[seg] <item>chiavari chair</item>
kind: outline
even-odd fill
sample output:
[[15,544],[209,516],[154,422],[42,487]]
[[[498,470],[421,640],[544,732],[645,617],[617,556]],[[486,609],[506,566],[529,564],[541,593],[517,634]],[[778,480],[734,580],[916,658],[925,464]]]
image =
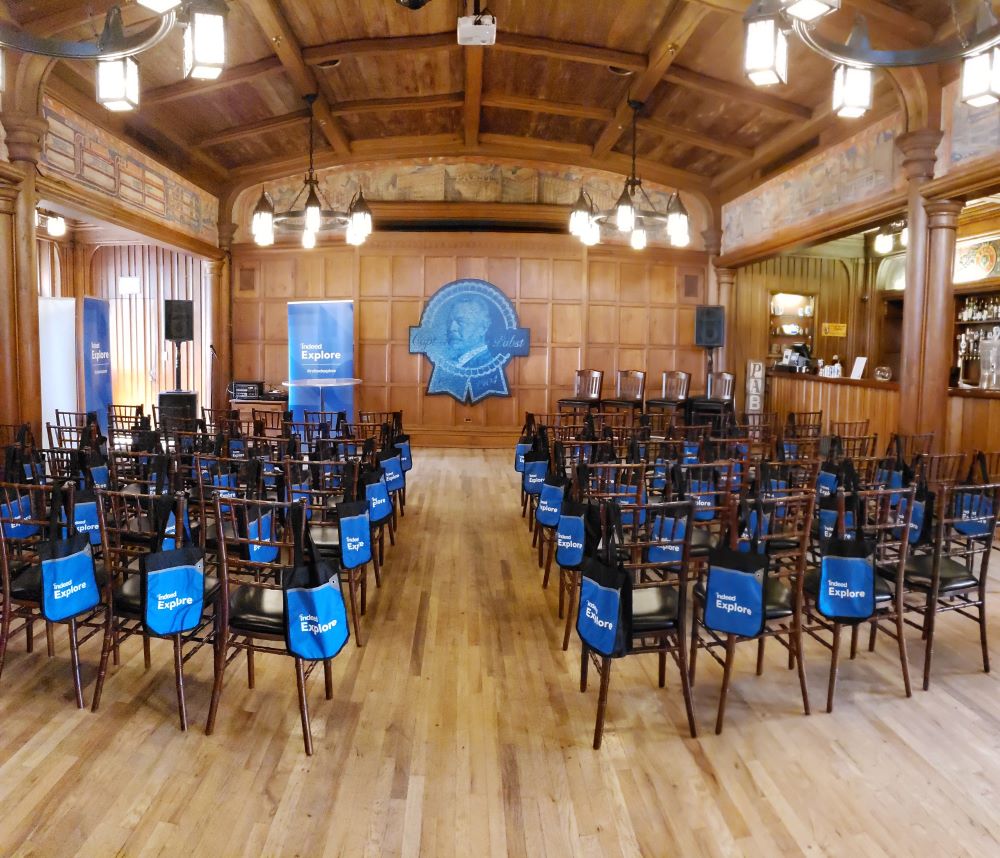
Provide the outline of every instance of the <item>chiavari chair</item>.
[[793,411],[788,413],[782,435],[786,438],[818,438],[822,432],[823,411],[803,411],[797,412]]
[[842,438],[850,438],[866,436],[869,434],[869,429],[870,421],[866,419],[850,421],[830,421],[830,434]]

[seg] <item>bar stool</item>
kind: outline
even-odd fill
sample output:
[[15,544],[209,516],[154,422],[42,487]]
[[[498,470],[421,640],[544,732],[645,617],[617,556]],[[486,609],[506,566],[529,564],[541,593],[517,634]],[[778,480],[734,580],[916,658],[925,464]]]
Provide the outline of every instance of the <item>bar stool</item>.
[[586,369],[581,369],[576,371],[573,396],[558,400],[558,411],[572,411],[596,409],[600,406],[604,372],[600,370]]
[[686,407],[690,389],[691,375],[683,370],[663,371],[661,397],[647,400],[645,404],[647,413],[657,411],[673,415],[679,411],[683,412]]
[[645,371],[631,370],[618,370],[616,376],[616,388],[615,397],[610,399],[601,399],[600,404],[600,410],[605,411],[609,409],[616,411],[621,410],[627,412],[634,423],[636,413],[642,414],[644,405],[645,379],[646,375]]
[[727,372],[715,372],[708,375],[706,396],[690,399],[690,423],[711,423],[716,433],[721,432],[732,419],[735,393],[735,375]]

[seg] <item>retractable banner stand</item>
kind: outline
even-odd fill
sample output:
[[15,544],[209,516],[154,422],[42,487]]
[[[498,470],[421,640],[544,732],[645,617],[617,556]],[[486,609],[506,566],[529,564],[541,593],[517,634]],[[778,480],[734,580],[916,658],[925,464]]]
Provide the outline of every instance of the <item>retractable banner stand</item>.
[[49,422],[56,424],[55,410],[77,411],[76,340],[76,304],[73,298],[39,297],[39,328],[42,425]]
[[109,302],[97,298],[85,297],[83,301],[83,331],[82,354],[83,361],[85,410],[95,412],[103,435],[107,436],[107,408],[112,402],[112,383]]
[[[354,378],[354,315],[353,300],[314,302],[288,302],[289,383],[289,406],[295,421],[304,421],[304,411],[345,411],[350,421],[354,421],[354,387],[347,385],[342,387],[328,386],[331,381]],[[317,386],[310,386],[308,382],[315,382]]]

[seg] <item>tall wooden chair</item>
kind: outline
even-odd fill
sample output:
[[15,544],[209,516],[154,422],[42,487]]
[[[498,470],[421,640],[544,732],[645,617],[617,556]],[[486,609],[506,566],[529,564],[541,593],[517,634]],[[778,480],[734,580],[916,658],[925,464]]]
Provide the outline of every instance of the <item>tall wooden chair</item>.
[[599,405],[600,410],[624,411],[634,422],[636,413],[641,414],[643,410],[645,389],[646,372],[637,370],[618,370],[616,374],[616,382],[615,397],[608,399],[601,399]]
[[[655,652],[659,658],[658,686],[665,686],[667,656],[673,657],[678,669],[690,735],[696,738],[697,732],[688,673],[687,633],[687,595],[690,570],[690,522],[692,506],[690,501],[665,502],[627,507],[637,523],[626,533],[622,550],[625,568],[632,578],[632,630],[626,656]],[[591,651],[584,643],[581,656],[581,691],[587,691],[589,661],[593,661],[599,672],[600,682],[593,747],[598,750],[602,743],[613,659]],[[675,527],[658,524],[669,520],[682,523]],[[662,560],[673,555],[678,559]]]
[[601,370],[581,369],[576,371],[574,383],[574,391],[573,396],[558,400],[558,410],[563,411],[595,410],[599,408],[602,392],[604,372]]
[[680,370],[663,371],[660,397],[647,400],[645,406],[647,412],[659,411],[674,414],[684,414],[690,393],[691,374]]
[[705,396],[692,398],[689,406],[690,422],[697,423],[710,422],[713,426],[715,434],[720,434],[734,418],[735,384],[735,375],[727,372],[714,372],[708,375]]
[[851,421],[830,421],[830,434],[844,438],[850,438],[864,436],[868,436],[870,420],[866,419]]

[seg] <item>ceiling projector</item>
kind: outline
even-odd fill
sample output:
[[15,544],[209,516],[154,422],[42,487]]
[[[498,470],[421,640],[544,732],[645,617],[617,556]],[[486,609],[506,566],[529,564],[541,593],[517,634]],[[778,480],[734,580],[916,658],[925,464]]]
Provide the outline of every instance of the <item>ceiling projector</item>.
[[497,28],[496,17],[488,13],[483,13],[458,18],[457,27],[457,40],[459,45],[468,46],[486,46],[495,44]]

